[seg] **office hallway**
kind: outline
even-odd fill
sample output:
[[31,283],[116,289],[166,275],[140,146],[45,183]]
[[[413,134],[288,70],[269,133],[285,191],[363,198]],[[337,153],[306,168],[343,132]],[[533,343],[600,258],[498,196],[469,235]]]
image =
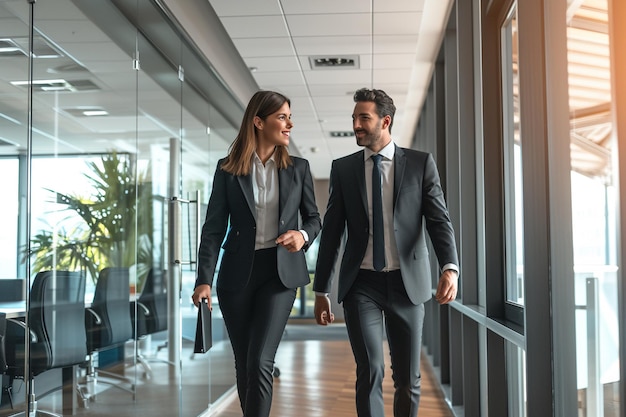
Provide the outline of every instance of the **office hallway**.
[[[350,347],[345,335],[345,327],[337,325],[332,329],[321,331],[317,325],[290,325],[277,353],[276,364],[280,370],[280,375],[274,382],[274,396],[271,417],[355,417],[354,392],[355,366]],[[453,417],[436,383],[434,373],[428,361],[422,357],[422,396],[419,415],[431,417]],[[209,415],[213,417],[241,417],[241,412],[235,391],[229,397],[218,403]],[[393,386],[388,360],[383,390],[387,416],[392,416]],[[300,340],[305,333],[309,335],[309,340]],[[314,339],[321,334],[321,338]]]
[[[182,387],[177,387],[176,381],[169,373],[170,367],[162,362],[151,362],[152,378],[142,377],[143,367],[108,368],[132,377],[138,372],[136,401],[129,393],[105,386],[96,399],[85,408],[80,404],[73,415],[77,417],[103,417],[113,415],[120,417],[130,417],[148,415],[183,416],[241,417],[237,396],[232,386],[234,375],[232,352],[229,343],[222,341],[215,345],[207,355],[191,355],[191,342],[186,342],[183,348]],[[277,353],[276,363],[281,375],[275,380],[272,417],[355,417],[354,391],[355,366],[345,328],[342,324],[334,324],[326,328],[311,323],[307,324],[289,324]],[[430,363],[422,357],[422,396],[419,417],[452,417],[442,393],[438,389]],[[61,390],[39,399],[39,408],[69,415],[61,410],[62,398]],[[388,362],[384,384],[384,393],[387,417],[393,416],[391,409],[393,392],[390,367]],[[16,412],[6,406],[0,412],[0,416],[7,416]],[[216,399],[208,413],[201,413],[212,399]],[[209,371],[213,376],[213,385],[207,385]],[[24,395],[23,387],[14,393],[18,396]],[[161,353],[158,358],[165,359],[166,355]],[[23,406],[17,405],[18,411]]]

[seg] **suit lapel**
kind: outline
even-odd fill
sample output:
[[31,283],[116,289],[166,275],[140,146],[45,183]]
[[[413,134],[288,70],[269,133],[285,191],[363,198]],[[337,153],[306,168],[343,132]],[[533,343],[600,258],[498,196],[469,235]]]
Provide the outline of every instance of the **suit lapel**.
[[251,175],[247,175],[243,176],[236,176],[239,183],[243,193],[246,201],[253,216],[256,221],[256,212]]
[[279,215],[282,215],[284,207],[285,207],[290,197],[292,188],[293,179],[295,171],[294,165],[289,165],[287,168],[278,170],[279,180]]
[[366,189],[365,174],[364,151],[359,151],[355,156],[355,162],[356,168],[354,171],[356,177],[359,194],[360,195],[363,207],[365,213],[368,214],[367,191]]
[[393,199],[394,211],[399,191],[401,187],[406,166],[406,158],[405,154],[403,150],[397,146],[395,146],[394,165],[394,192]]

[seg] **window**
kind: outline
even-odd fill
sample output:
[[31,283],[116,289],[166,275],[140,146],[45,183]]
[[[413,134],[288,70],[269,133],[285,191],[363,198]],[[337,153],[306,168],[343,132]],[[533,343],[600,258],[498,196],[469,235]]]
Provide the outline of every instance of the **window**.
[[18,231],[19,207],[18,182],[18,159],[12,158],[10,159],[0,159],[0,176],[3,180],[3,193],[5,197],[3,202],[0,206],[0,216],[3,220],[3,232],[0,238],[0,278],[25,278],[22,276],[20,277],[17,270],[21,257],[18,253],[18,244],[15,239]]
[[524,306],[524,275],[523,228],[523,191],[521,154],[522,138],[520,128],[518,40],[517,8],[515,3],[502,27],[502,81],[503,103],[503,132],[504,180],[504,201],[505,241],[506,294],[507,305]]

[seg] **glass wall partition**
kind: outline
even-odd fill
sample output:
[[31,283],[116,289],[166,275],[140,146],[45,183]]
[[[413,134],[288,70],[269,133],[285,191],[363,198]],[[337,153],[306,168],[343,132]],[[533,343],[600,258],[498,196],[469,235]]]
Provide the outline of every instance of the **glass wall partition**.
[[[0,317],[2,321],[23,316],[26,310],[27,270],[24,262],[27,239],[27,216],[28,212],[26,196],[27,182],[26,169],[28,141],[28,96],[26,90],[17,88],[12,82],[28,80],[29,66],[28,56],[30,36],[29,23],[29,8],[27,2],[13,1],[0,2],[0,170],[3,180],[2,188],[5,201],[2,205],[0,216],[3,232],[0,238],[1,255],[0,278],[0,310],[6,317]],[[8,391],[3,390],[0,399],[0,407],[9,402]],[[11,382],[8,374],[2,372],[2,386],[6,387]],[[18,395],[24,396],[25,391],[23,383],[18,385]]]
[[[65,415],[200,415],[233,386],[232,356],[216,302],[213,349],[206,355],[192,355],[196,311],[189,301],[194,282],[198,224],[203,221],[217,159],[224,155],[235,133],[232,121],[242,114],[226,115],[213,105],[202,80],[215,80],[208,64],[193,50],[164,12],[151,1],[88,2],[65,0],[50,2],[0,1],[0,168],[8,197],[2,209],[3,227],[0,279],[23,285],[15,301],[0,301],[0,310],[8,316],[6,347],[10,366],[4,378],[0,414],[14,409],[45,409]],[[180,230],[175,231],[184,244],[181,259],[174,259],[167,250],[172,240],[168,215],[173,197],[185,202]],[[38,326],[49,326],[50,336],[29,342],[19,322],[29,324],[32,335],[38,335]],[[185,265],[179,276],[172,276],[173,262]],[[193,67],[193,77],[185,77],[185,66]],[[157,31],[162,38],[152,37],[147,27]],[[39,349],[49,352],[42,362]],[[48,316],[57,317],[53,323],[44,322]],[[37,403],[29,401],[34,392]]]

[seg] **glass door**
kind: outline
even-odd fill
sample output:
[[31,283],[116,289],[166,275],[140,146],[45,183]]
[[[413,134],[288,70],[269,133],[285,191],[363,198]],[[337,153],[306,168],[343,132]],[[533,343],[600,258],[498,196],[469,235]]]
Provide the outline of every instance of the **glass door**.
[[[202,414],[234,387],[233,357],[216,300],[213,315],[213,348],[205,355],[192,354],[197,309],[190,302],[194,283],[198,228],[204,217],[217,160],[225,155],[236,133],[231,116],[226,118],[213,104],[203,84],[211,71],[176,27],[153,1],[109,2],[7,0],[0,2],[0,165],[7,202],[2,206],[3,229],[0,274],[3,296],[18,283],[16,300],[0,302],[8,321],[6,341],[10,370],[3,378],[3,386],[9,386],[0,403],[0,413],[18,409],[54,411],[61,414],[134,416],[147,414],[192,416]],[[52,336],[29,340],[19,322],[28,324],[34,335],[40,325],[50,326]],[[171,230],[172,200],[176,197],[181,219],[175,230]],[[175,239],[180,242],[180,256],[172,256],[170,248]],[[40,348],[54,355],[40,362]],[[40,318],[53,317],[53,322],[42,324]]]

